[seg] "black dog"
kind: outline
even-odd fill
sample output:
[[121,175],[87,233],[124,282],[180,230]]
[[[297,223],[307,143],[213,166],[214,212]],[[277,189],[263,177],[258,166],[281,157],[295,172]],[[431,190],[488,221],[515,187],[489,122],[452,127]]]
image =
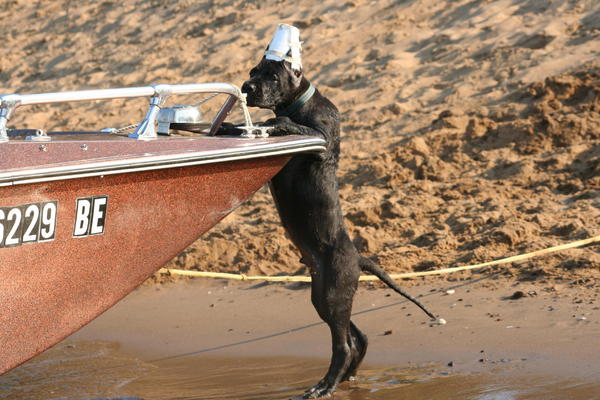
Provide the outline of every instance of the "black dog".
[[[304,135],[317,136],[327,140],[327,150],[320,154],[303,154],[294,156],[287,164],[271,181],[270,188],[284,227],[302,255],[301,261],[309,267],[312,279],[311,299],[319,315],[328,325],[331,331],[333,352],[329,369],[324,378],[304,394],[304,398],[316,398],[330,395],[339,383],[353,376],[366,353],[367,338],[350,319],[353,300],[361,271],[367,271],[377,276],[388,285],[423,309],[432,318],[436,318],[416,300],[407,294],[381,269],[372,261],[359,255],[345,228],[340,204],[336,174],[340,150],[340,140],[339,113],[336,107],[307,81],[301,70],[293,70],[287,61],[273,61],[264,59],[250,71],[250,79],[242,86],[242,91],[247,94],[247,105],[273,110],[277,116],[264,122],[263,126],[272,126],[269,135]],[[220,133],[232,133],[232,125],[226,124]]]

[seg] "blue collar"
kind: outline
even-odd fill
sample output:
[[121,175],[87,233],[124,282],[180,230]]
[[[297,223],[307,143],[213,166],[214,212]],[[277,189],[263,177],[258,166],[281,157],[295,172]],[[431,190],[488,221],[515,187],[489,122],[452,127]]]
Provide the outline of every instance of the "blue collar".
[[311,99],[315,92],[315,88],[311,83],[309,88],[298,98],[289,106],[279,112],[280,115],[285,116],[290,116],[294,114],[302,106]]

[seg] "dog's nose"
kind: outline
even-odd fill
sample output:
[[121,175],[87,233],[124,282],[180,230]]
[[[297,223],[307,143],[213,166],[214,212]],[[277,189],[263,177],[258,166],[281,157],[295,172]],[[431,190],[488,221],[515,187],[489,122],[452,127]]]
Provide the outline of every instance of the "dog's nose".
[[242,92],[245,93],[253,93],[256,89],[256,85],[252,83],[248,82],[245,82],[242,86]]

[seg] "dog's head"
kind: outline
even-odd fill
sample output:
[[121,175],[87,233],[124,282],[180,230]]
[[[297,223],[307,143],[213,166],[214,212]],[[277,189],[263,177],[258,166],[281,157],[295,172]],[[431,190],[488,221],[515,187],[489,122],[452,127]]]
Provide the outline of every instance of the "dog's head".
[[242,92],[247,95],[247,104],[250,106],[274,110],[279,107],[285,106],[292,103],[297,96],[300,89],[303,77],[302,69],[293,70],[288,61],[274,61],[263,58],[259,64],[250,70],[250,78],[242,85]]

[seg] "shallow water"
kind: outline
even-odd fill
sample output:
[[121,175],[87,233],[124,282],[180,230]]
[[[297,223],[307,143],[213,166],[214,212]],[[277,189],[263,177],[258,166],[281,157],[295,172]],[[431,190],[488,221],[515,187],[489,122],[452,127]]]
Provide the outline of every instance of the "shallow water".
[[[130,399],[161,400],[222,399],[271,400],[288,399],[301,394],[303,390],[318,380],[327,367],[327,361],[287,357],[246,357],[242,358],[195,356],[184,356],[142,361],[121,351],[116,343],[90,341],[80,341],[60,344],[0,378],[0,399]],[[336,393],[335,399],[362,400],[422,399],[433,400],[462,399],[469,400],[600,399],[600,383],[528,374],[517,366],[503,367],[474,374],[456,373],[451,367],[440,365],[403,365],[385,368],[363,367],[356,381],[342,384]]]

